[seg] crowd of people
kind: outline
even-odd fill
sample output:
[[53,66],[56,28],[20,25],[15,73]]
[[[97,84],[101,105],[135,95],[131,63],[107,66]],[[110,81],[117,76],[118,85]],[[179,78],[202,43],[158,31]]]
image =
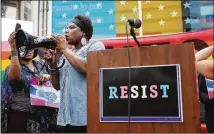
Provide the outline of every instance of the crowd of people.
[[[10,45],[11,51],[10,59],[11,63],[6,69],[2,83],[1,114],[1,119],[2,123],[1,126],[2,132],[15,133],[54,133],[58,132],[67,133],[87,133],[87,88],[86,83],[87,61],[87,52],[92,51],[105,50],[104,44],[100,41],[91,41],[93,34],[93,28],[91,20],[88,17],[80,15],[76,15],[69,23],[65,31],[65,36],[57,35],[52,35],[52,38],[57,41],[57,45],[56,50],[46,49],[44,56],[45,61],[48,65],[49,70],[48,70],[42,66],[43,64],[33,58],[37,57],[38,50],[34,50],[28,51],[27,55],[20,59],[18,53],[15,42],[16,38],[16,33],[14,32],[10,35],[8,40]],[[196,70],[200,73],[198,81],[199,85],[199,98],[201,102],[205,104],[206,110],[206,124],[209,132],[214,132],[214,99],[209,99],[205,79],[206,78],[214,80],[214,68],[212,60],[205,60],[213,54],[213,45],[196,53]],[[56,90],[60,90],[60,104],[59,108],[55,108],[40,106],[32,106],[30,102],[30,85],[33,77],[38,77],[41,83],[50,80],[53,86]],[[54,69],[57,65],[63,62],[65,59],[65,64],[61,69],[57,70]],[[70,49],[69,45],[73,45],[74,46]]]
[[[105,50],[104,44],[99,41],[90,40],[93,34],[93,28],[91,20],[88,17],[80,15],[76,15],[69,23],[65,31],[65,36],[59,35],[52,35],[52,38],[57,41],[57,46],[56,51],[50,49],[46,49],[44,56],[45,61],[48,65],[48,70],[42,66],[43,64],[33,59],[37,56],[38,50],[29,51],[25,57],[19,59],[18,53],[15,42],[16,38],[16,33],[14,32],[10,35],[8,40],[11,48],[11,53],[10,57],[11,63],[6,69],[4,76],[5,76],[2,83],[2,97],[1,101],[2,105],[1,109],[2,111],[2,117],[1,119],[2,123],[1,127],[3,132],[14,133],[53,133],[57,132],[70,133],[87,133],[87,111],[86,107],[87,105],[86,82],[87,60],[87,51]],[[60,90],[60,108],[55,108],[40,106],[32,106],[30,102],[30,85],[33,77],[38,77],[40,82],[51,81],[53,86],[56,90]],[[54,70],[55,67],[63,61],[65,60],[64,66],[58,70]],[[71,50],[68,45],[73,45]],[[60,58],[56,57],[58,53]]]

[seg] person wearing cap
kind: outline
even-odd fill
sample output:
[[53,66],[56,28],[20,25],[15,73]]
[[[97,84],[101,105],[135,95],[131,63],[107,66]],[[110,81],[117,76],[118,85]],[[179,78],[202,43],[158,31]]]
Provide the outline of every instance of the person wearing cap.
[[[57,124],[63,127],[63,133],[87,133],[87,90],[86,83],[87,61],[87,52],[92,51],[105,50],[104,44],[100,41],[94,41],[90,40],[93,34],[93,28],[91,20],[88,17],[80,15],[76,15],[70,22],[67,26],[65,33],[65,37],[57,35],[52,35],[54,39],[56,39],[58,43],[57,48],[62,55],[59,61],[60,65],[64,58],[65,59],[65,63],[63,67],[58,71],[53,71],[51,75],[51,79],[55,89],[60,89],[60,105],[58,115]],[[55,63],[51,62],[48,64],[53,67]],[[70,49],[69,49],[68,45],[74,46]],[[48,58],[45,59],[48,60]]]
[[[50,79],[50,75],[47,74],[45,70],[42,70],[42,65],[39,61],[33,60],[37,55],[38,50],[34,50],[28,51],[27,55],[22,58],[18,56],[18,52],[16,48],[16,34],[14,31],[9,37],[8,41],[10,45],[11,50],[11,54],[9,58],[11,62],[9,66],[6,67],[5,73],[2,84],[1,91],[1,100],[2,108],[1,106],[2,115],[3,119],[1,124],[4,124],[4,130],[7,130],[8,133],[22,133],[31,132],[35,133],[42,132],[51,132],[52,122],[54,122],[53,114],[56,112],[56,109],[53,109],[45,107],[36,107],[30,105],[30,89],[31,81],[32,77],[39,77],[40,82],[44,82]],[[44,75],[38,75],[42,73]]]

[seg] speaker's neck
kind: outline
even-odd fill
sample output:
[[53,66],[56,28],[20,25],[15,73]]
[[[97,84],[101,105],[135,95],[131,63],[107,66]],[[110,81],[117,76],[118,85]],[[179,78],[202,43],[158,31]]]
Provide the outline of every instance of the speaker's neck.
[[74,45],[75,50],[77,50],[81,49],[83,45],[80,43],[76,45]]

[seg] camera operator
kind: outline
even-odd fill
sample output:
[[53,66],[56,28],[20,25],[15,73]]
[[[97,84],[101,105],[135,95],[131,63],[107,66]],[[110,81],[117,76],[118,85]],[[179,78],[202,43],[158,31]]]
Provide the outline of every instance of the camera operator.
[[[62,55],[60,59],[59,64],[64,58],[66,61],[64,65],[58,72],[52,72],[51,79],[55,89],[60,89],[60,104],[57,122],[57,124],[63,126],[63,133],[86,133],[87,131],[87,93],[86,80],[87,64],[86,60],[88,51],[104,50],[105,48],[103,43],[99,41],[92,41],[90,40],[92,36],[93,32],[93,28],[91,20],[87,16],[77,15],[71,20],[66,29],[66,34],[65,39],[63,36],[59,36],[53,35],[53,38],[58,41],[57,48],[61,53]],[[57,63],[51,62],[48,64],[53,67]],[[73,45],[73,49],[69,49],[67,45]],[[50,59],[46,57],[46,60]],[[50,53],[54,53],[53,51]]]
[[[33,50],[29,51],[25,57],[19,59],[18,54],[16,47],[16,34],[14,31],[9,37],[8,41],[10,45],[11,50],[10,61],[11,59],[10,65],[6,68],[1,90],[2,92],[2,96],[1,100],[2,104],[2,112],[4,116],[2,116],[2,122],[4,125],[4,130],[7,130],[8,133],[23,133],[30,132],[35,133],[42,132],[46,133],[48,132],[52,132],[55,127],[53,123],[54,121],[54,116],[56,109],[45,107],[30,106],[30,88],[32,77],[39,77],[40,82],[44,82],[50,79],[50,77],[45,70],[42,70],[42,64],[34,59],[37,55],[37,50]],[[41,73],[43,75],[38,75]]]

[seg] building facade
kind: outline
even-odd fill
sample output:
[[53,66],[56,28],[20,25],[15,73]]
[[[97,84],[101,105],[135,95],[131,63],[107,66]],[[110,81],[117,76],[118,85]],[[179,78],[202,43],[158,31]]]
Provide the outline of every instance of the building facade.
[[43,35],[47,35],[47,31],[49,29],[45,27],[47,27],[47,20],[49,8],[48,6],[49,6],[48,1],[32,1],[30,0],[26,1],[16,0],[10,1],[6,0],[2,0],[1,3],[1,17],[4,18],[19,20],[28,21],[33,22],[33,31],[34,35],[43,36]]

